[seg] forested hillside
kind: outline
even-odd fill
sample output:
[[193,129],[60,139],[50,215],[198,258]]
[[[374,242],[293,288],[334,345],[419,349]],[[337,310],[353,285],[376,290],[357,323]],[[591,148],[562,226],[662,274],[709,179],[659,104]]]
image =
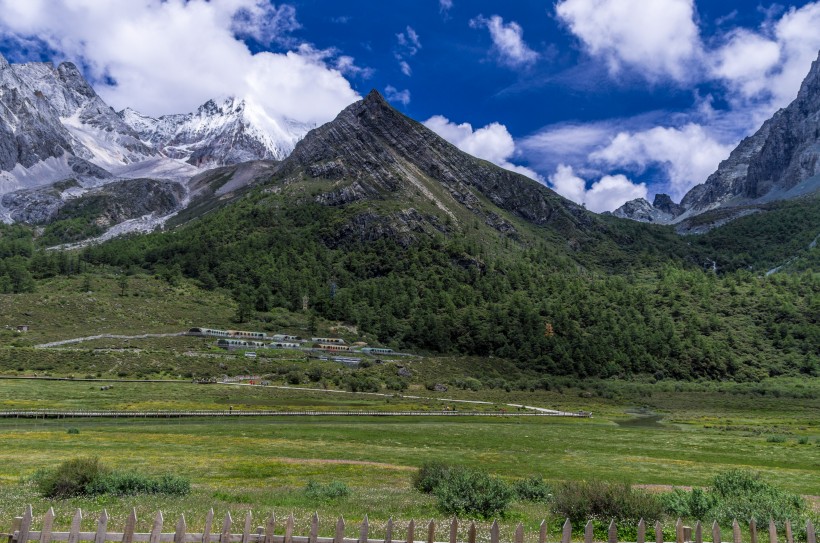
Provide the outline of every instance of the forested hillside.
[[[552,243],[518,244],[475,228],[447,235],[419,235],[403,245],[387,238],[332,247],[326,242],[344,213],[340,209],[313,204],[290,206],[282,196],[260,193],[178,231],[115,241],[85,250],[82,258],[90,263],[149,269],[171,280],[180,274],[198,279],[204,288],[230,288],[239,303],[238,319],[249,320],[277,305],[299,311],[306,295],[312,310],[322,317],[352,323],[398,349],[504,357],[547,373],[586,376],[627,376],[647,373],[677,378],[733,378],[746,381],[781,374],[818,374],[820,345],[820,280],[816,273],[782,274],[765,277],[744,270],[718,275],[675,255],[664,255],[649,245],[616,274],[608,271],[588,255],[585,263]],[[629,222],[629,229],[648,227]],[[691,262],[701,258],[694,248]]]

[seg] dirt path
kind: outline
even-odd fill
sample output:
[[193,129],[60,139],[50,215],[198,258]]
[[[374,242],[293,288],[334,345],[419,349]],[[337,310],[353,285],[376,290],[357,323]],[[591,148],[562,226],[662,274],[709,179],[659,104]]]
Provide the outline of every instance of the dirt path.
[[36,345],[35,348],[47,348],[96,340],[101,339],[138,339],[183,336],[185,332],[179,332],[175,333],[148,334],[132,335],[103,334],[57,341]]

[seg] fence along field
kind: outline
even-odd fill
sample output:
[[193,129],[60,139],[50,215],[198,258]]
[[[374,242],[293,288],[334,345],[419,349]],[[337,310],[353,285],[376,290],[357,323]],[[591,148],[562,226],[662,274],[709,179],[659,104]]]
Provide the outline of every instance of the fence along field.
[[[294,518],[292,513],[285,521],[283,535],[275,535],[277,520],[273,514],[265,520],[265,525],[254,529],[252,515],[248,511],[241,534],[232,532],[234,521],[228,512],[218,533],[213,530],[214,510],[208,511],[203,532],[188,532],[184,515],[180,516],[174,532],[163,532],[164,517],[161,511],[156,514],[150,533],[135,533],[137,518],[135,508],[129,516],[122,532],[108,532],[108,513],[104,510],[97,522],[97,530],[93,532],[81,532],[82,512],[78,509],[74,515],[68,532],[57,532],[52,530],[55,515],[52,508],[44,515],[40,531],[33,530],[33,511],[29,504],[22,517],[15,518],[10,534],[0,534],[8,536],[8,543],[27,543],[31,541],[42,543],[61,541],[72,543],[88,542],[99,543],[111,542],[120,543],[436,543],[437,523],[431,519],[423,530],[425,538],[417,541],[415,521],[410,520],[405,537],[393,538],[393,520],[389,520],[386,527],[384,539],[371,539],[367,515],[359,528],[358,538],[345,537],[345,521],[340,517],[335,524],[335,537],[319,537],[319,519],[317,513],[312,516],[309,536],[294,536]],[[684,526],[679,518],[675,526],[676,543],[704,543],[703,528],[698,520],[694,529]],[[503,538],[496,520],[490,528],[489,543],[524,543],[524,526],[519,523],[511,539]],[[654,523],[654,539],[647,540],[647,526],[642,518],[637,526],[637,543],[665,543],[661,522]],[[780,540],[773,520],[769,522],[768,543],[796,543],[789,520],[785,524],[785,538]],[[454,517],[446,526],[449,536],[446,543],[458,543],[459,521]],[[571,543],[573,529],[567,518],[562,527],[560,543]],[[806,543],[816,543],[816,532],[810,519],[806,524]],[[749,524],[749,543],[759,543],[756,522],[753,518]],[[618,543],[617,526],[613,520],[609,525],[607,543]],[[711,529],[711,543],[723,543],[720,527],[714,522]],[[475,524],[471,522],[467,530],[467,543],[477,543],[478,536]],[[547,522],[542,521],[537,538],[538,543],[548,543]],[[593,543],[593,524],[591,520],[585,525],[584,543]],[[732,543],[742,543],[740,526],[735,519],[732,531]],[[486,536],[479,539],[486,542]]]

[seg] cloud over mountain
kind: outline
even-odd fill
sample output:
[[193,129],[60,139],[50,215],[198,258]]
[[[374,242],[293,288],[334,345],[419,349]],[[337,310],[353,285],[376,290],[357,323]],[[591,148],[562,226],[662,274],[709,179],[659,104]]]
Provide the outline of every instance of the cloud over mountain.
[[[82,64],[99,94],[115,108],[132,107],[153,116],[191,110],[210,98],[234,95],[261,107],[271,116],[292,118],[302,122],[319,123],[331,119],[344,107],[357,99],[358,95],[339,70],[333,66],[332,53],[305,44],[297,46],[289,33],[300,26],[292,7],[259,0],[214,0],[210,2],[173,0],[147,0],[136,2],[71,2],[67,0],[0,0],[0,33],[6,41],[25,43],[29,52],[33,47]],[[294,47],[288,52],[252,52],[242,37],[264,44],[281,43]]]

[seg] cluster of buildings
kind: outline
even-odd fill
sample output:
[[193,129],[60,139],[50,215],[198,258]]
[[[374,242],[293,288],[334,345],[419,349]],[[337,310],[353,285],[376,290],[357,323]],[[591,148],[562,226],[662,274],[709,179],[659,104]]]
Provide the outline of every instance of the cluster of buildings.
[[338,338],[316,337],[304,339],[298,336],[279,334],[269,336],[263,332],[232,330],[224,330],[196,327],[189,329],[187,335],[191,336],[217,338],[217,346],[230,350],[241,349],[245,350],[268,349],[296,349],[317,350],[332,353],[359,353],[371,355],[383,355],[394,354],[393,350],[388,348],[370,347],[365,344],[348,345],[344,339]]

